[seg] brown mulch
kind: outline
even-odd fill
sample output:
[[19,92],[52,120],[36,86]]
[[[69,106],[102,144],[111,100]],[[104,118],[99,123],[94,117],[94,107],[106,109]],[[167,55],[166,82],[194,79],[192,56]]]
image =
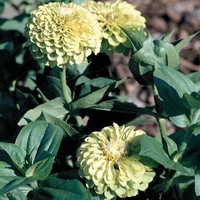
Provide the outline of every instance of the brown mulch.
[[[200,0],[147,0],[143,1],[139,0],[128,0],[128,2],[136,6],[136,8],[142,12],[142,14],[146,19],[146,28],[154,38],[160,38],[164,34],[168,34],[174,30],[174,34],[172,40],[176,40],[190,35],[200,31]],[[124,85],[124,86],[121,90],[121,94],[128,94],[129,98],[129,101],[134,103],[139,106],[143,107],[149,105],[154,105],[154,100],[152,94],[151,88],[144,86],[138,84],[134,79],[131,73],[128,68],[128,57],[125,57],[117,53],[112,59],[113,63],[110,70],[112,71],[120,77],[131,77]],[[200,71],[200,34],[198,34],[192,41],[187,44],[180,54],[181,64],[179,69],[182,73],[187,74],[193,72]],[[157,134],[159,131],[159,129],[155,119],[150,117],[151,122],[144,124],[139,126],[150,134]],[[166,125],[168,134],[173,133],[176,129],[170,122],[166,121]],[[149,118],[149,116],[144,116],[144,118]]]

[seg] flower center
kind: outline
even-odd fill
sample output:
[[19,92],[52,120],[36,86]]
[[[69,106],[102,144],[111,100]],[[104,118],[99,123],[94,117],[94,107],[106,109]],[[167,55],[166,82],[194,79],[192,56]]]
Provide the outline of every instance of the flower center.
[[115,140],[108,142],[106,146],[107,150],[107,155],[110,160],[112,160],[116,161],[120,159],[123,155],[127,153],[128,147],[128,143],[125,142],[121,140],[117,139],[118,140]]

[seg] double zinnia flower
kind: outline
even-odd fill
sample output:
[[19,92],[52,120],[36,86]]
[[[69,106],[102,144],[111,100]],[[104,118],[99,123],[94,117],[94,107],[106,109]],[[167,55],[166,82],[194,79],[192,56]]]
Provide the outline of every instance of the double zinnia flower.
[[136,196],[139,191],[145,191],[147,188],[149,183],[154,179],[155,173],[152,168],[153,162],[148,159],[141,158],[139,155],[140,148],[139,137],[143,134],[145,134],[145,132],[141,130],[135,130],[135,127],[131,126],[127,127],[123,126],[118,126],[117,124],[113,124],[113,126],[105,127],[101,131],[93,132],[88,136],[80,147],[78,151],[77,158],[77,164],[79,168],[79,173],[81,177],[86,179],[86,186],[89,188],[94,188],[95,192],[100,195],[104,199],[111,199],[117,196],[122,198]]
[[127,37],[122,30],[121,27],[128,30],[133,31],[139,31],[140,29],[145,27],[145,21],[146,23],[145,17],[141,16],[141,12],[137,10],[134,6],[126,2],[122,2],[121,0],[117,0],[115,3],[107,2],[102,2],[88,1],[83,3],[82,6],[86,8],[94,14],[95,14],[102,29],[103,37],[102,45],[101,48],[101,52],[105,52],[109,55],[113,53],[116,49],[116,48],[121,49],[119,48],[124,49],[130,45],[129,40],[128,42]]
[[125,2],[121,2],[120,0],[115,3],[106,2],[106,3],[91,1],[86,2],[79,6],[73,3],[65,3],[55,2],[42,5],[32,12],[28,22],[26,25],[24,34],[27,39],[27,45],[28,45],[32,55],[38,62],[52,67],[57,66],[61,68],[65,65],[77,63],[78,64],[85,62],[88,56],[93,53],[96,54],[103,51],[109,55],[113,53],[119,45],[125,46],[129,44],[126,36],[120,27],[133,31],[137,31],[145,26],[145,18],[141,16],[141,13],[133,6]]
[[58,67],[62,68],[64,65],[77,63],[78,64],[85,62],[88,56],[92,53],[97,54],[100,50],[102,38],[101,28],[94,15],[86,9],[73,3],[65,3],[55,2],[39,6],[38,9],[33,11],[25,28],[25,34],[24,34],[27,39],[27,44],[29,48],[34,59],[38,60],[38,62],[53,67],[57,65]]

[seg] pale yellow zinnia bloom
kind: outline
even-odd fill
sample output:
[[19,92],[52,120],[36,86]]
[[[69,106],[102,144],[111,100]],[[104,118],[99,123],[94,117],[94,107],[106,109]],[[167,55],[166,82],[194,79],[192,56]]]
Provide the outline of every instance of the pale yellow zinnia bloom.
[[125,44],[128,43],[126,35],[124,33],[120,27],[133,31],[139,31],[140,29],[145,27],[145,19],[142,15],[141,17],[141,12],[137,10],[134,6],[124,1],[119,0],[114,3],[108,2],[102,2],[88,1],[83,3],[82,6],[86,8],[90,11],[97,16],[97,18],[102,28],[103,34],[103,39],[104,37],[102,44],[101,52],[104,52],[108,54],[112,54],[112,53],[117,49],[115,48],[121,44],[127,45]]
[[94,15],[86,9],[81,6],[71,3],[66,4],[66,3],[55,2],[39,6],[38,8],[32,12],[28,22],[25,28],[25,34],[24,34],[27,39],[27,44],[29,48],[34,59],[35,59],[39,62],[52,67],[57,66],[62,68],[64,65],[77,63],[78,64],[85,62],[87,58],[92,52],[96,54],[100,51],[101,43],[102,39],[101,28]]
[[113,126],[109,126],[102,129],[101,131],[93,132],[87,137],[85,139],[83,143],[80,147],[78,151],[77,158],[77,164],[79,168],[79,174],[81,177],[86,179],[86,186],[89,188],[94,188],[95,192],[100,195],[103,199],[111,199],[117,196],[122,198],[136,196],[139,191],[145,191],[150,183],[153,179],[155,175],[155,173],[152,168],[152,161],[148,160],[142,160],[139,155],[140,148],[139,137],[146,133],[141,130],[135,130],[135,127],[131,126],[126,127],[124,126],[119,126],[114,123]]

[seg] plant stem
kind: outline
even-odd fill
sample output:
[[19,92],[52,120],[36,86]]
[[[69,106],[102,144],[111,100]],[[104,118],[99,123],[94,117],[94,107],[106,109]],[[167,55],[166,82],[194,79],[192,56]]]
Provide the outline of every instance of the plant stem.
[[162,135],[167,136],[167,134],[165,126],[165,119],[161,118],[157,118],[157,119],[160,129]]
[[[64,97],[68,104],[72,102],[72,99],[67,90],[66,85],[67,87],[66,74],[66,67],[68,66],[64,66],[61,70],[60,68],[60,77],[61,85]],[[78,127],[80,131],[83,129],[83,122],[78,110],[77,110],[74,116],[76,120]]]
[[[158,104],[160,98],[159,95],[158,91],[154,83],[152,86],[153,93],[154,95],[154,99],[156,106],[156,110],[159,115],[161,111],[161,109],[159,106],[159,102]],[[163,118],[158,117],[156,118],[159,125],[161,134],[165,136],[167,135],[167,134],[165,126],[165,119]]]
[[72,101],[72,99],[68,93],[66,88],[67,84],[66,79],[66,66],[64,66],[61,70],[60,72],[61,84],[62,89],[64,97],[68,104]]

